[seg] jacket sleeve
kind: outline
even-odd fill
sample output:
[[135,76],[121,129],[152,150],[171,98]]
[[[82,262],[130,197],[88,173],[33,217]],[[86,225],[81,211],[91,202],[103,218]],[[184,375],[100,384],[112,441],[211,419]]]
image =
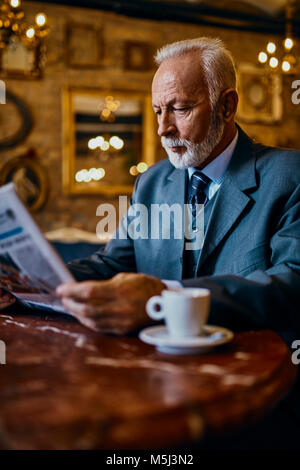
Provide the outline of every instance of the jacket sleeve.
[[[103,250],[98,251],[88,258],[77,259],[68,263],[68,268],[71,272],[77,281],[81,281],[93,279],[96,280],[101,280],[108,279],[120,272],[136,272],[136,266],[133,241],[128,230],[132,217],[129,216],[127,212],[122,219],[118,228],[110,241]],[[130,206],[134,203],[139,177],[138,177],[135,183],[135,188],[132,196],[130,200]]]
[[237,329],[262,328],[269,328],[273,330],[300,333],[300,184],[289,198],[274,232],[270,240],[271,256],[271,267],[265,271],[258,269],[243,277],[232,275],[221,275],[202,277],[181,281],[184,287],[205,287],[211,289],[212,299],[212,307],[209,322],[231,328]]

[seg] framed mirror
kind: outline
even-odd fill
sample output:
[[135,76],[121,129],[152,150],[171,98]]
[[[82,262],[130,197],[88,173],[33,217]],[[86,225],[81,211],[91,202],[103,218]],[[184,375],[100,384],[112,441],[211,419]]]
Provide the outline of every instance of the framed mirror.
[[155,162],[156,140],[156,126],[155,119],[151,104],[151,97],[148,93],[119,90],[86,89],[69,87],[64,90],[63,103],[64,142],[63,169],[63,184],[66,194],[101,194],[109,196],[116,196],[120,194],[131,194],[136,177]]
[[0,72],[3,77],[26,79],[36,79],[41,77],[42,71],[41,60],[42,62],[41,44],[39,43],[31,45],[30,47],[25,45],[16,35],[13,35],[10,40],[9,45],[3,49],[0,49]]

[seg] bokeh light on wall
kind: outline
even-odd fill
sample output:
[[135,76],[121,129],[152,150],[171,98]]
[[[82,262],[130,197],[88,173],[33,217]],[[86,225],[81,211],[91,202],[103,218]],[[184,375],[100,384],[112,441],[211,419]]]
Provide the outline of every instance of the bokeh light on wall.
[[131,166],[130,170],[129,168],[129,172],[132,176],[136,176],[140,173],[142,173],[144,172],[148,169],[148,165],[144,162],[141,162],[136,165]]
[[104,177],[105,175],[105,170],[102,168],[90,168],[89,170],[85,169],[80,170],[76,173],[75,178],[76,182],[83,182],[87,183],[93,181],[98,181]]
[[145,172],[148,168],[148,165],[146,163],[142,162],[140,162],[139,164],[138,162],[137,169],[139,173],[141,173]]
[[40,27],[45,25],[47,20],[46,21],[46,17],[45,14],[41,13],[38,13],[35,17],[35,21],[38,26],[40,26]]
[[111,147],[112,147],[116,150],[121,150],[124,146],[124,141],[120,138],[117,136],[112,136],[109,141],[106,141],[103,136],[98,136],[94,138],[91,138],[88,142],[88,147],[90,150],[94,150],[98,148],[99,148],[103,151],[107,151]]
[[105,101],[105,105],[103,109],[101,110],[100,115],[100,119],[101,121],[114,122],[116,118],[115,113],[119,107],[120,106],[120,102],[119,100],[115,100],[114,97],[109,95],[110,96],[106,96]]
[[117,136],[112,136],[109,141],[110,145],[116,149],[117,150],[118,150],[122,149],[124,145],[124,141],[120,138]]

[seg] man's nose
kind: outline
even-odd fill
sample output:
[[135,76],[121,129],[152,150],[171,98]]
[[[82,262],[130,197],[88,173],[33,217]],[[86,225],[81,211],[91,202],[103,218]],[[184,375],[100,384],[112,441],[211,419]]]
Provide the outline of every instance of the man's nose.
[[172,134],[172,135],[176,133],[176,126],[172,123],[167,115],[168,114],[163,114],[160,116],[158,130],[158,134],[160,137],[170,135],[168,134]]

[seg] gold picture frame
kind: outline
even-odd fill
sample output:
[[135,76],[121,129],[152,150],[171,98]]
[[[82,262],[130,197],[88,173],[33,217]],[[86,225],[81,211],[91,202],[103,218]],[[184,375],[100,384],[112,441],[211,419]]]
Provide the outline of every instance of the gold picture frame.
[[[147,167],[155,163],[157,142],[156,133],[156,123],[151,103],[151,95],[145,92],[138,92],[126,90],[112,90],[69,87],[63,89],[63,188],[65,193],[69,195],[83,195],[100,194],[110,197],[117,196],[121,194],[130,195],[133,189],[134,177],[128,174],[129,165],[125,171],[117,166],[113,166],[113,162],[117,161],[123,165],[126,153],[126,165],[129,151],[126,147],[126,137],[124,149],[115,158],[115,153],[102,155],[104,152],[100,151],[94,155],[92,151],[88,150],[88,138],[104,131],[110,135],[122,132],[129,134],[132,128],[138,137],[139,146],[135,146],[135,156],[131,149],[132,166],[141,162]],[[100,118],[101,104],[107,97],[116,97],[120,102],[126,103],[127,109],[134,109],[138,106],[141,112],[139,125],[130,123],[135,114],[122,115],[123,123],[128,119],[129,125],[123,124],[110,127],[108,122],[101,123]],[[108,162],[112,162],[107,175],[101,181],[77,182],[76,176],[80,168],[100,167],[99,158],[106,158],[109,154]],[[90,125],[84,114],[80,114],[81,122],[76,121],[78,114],[76,107],[79,103],[83,103],[85,109],[94,107],[93,121]],[[83,147],[81,140],[77,142],[78,135],[83,135]],[[83,156],[78,155],[78,149],[82,150],[84,148]],[[132,143],[129,136],[128,141]],[[106,160],[105,165],[109,164]]]
[[240,121],[247,123],[253,123],[272,124],[280,122],[282,118],[282,79],[281,75],[273,71],[267,72],[264,68],[246,63],[241,63],[237,69],[237,77],[239,97],[240,97],[238,108],[237,117]]
[[148,71],[154,68],[154,64],[152,50],[151,46],[149,43],[138,41],[125,41],[124,46],[124,69],[134,71]]
[[104,44],[102,34],[102,28],[92,24],[69,23],[66,26],[66,62],[69,67],[74,68],[97,68],[101,67],[104,54],[103,49]]

